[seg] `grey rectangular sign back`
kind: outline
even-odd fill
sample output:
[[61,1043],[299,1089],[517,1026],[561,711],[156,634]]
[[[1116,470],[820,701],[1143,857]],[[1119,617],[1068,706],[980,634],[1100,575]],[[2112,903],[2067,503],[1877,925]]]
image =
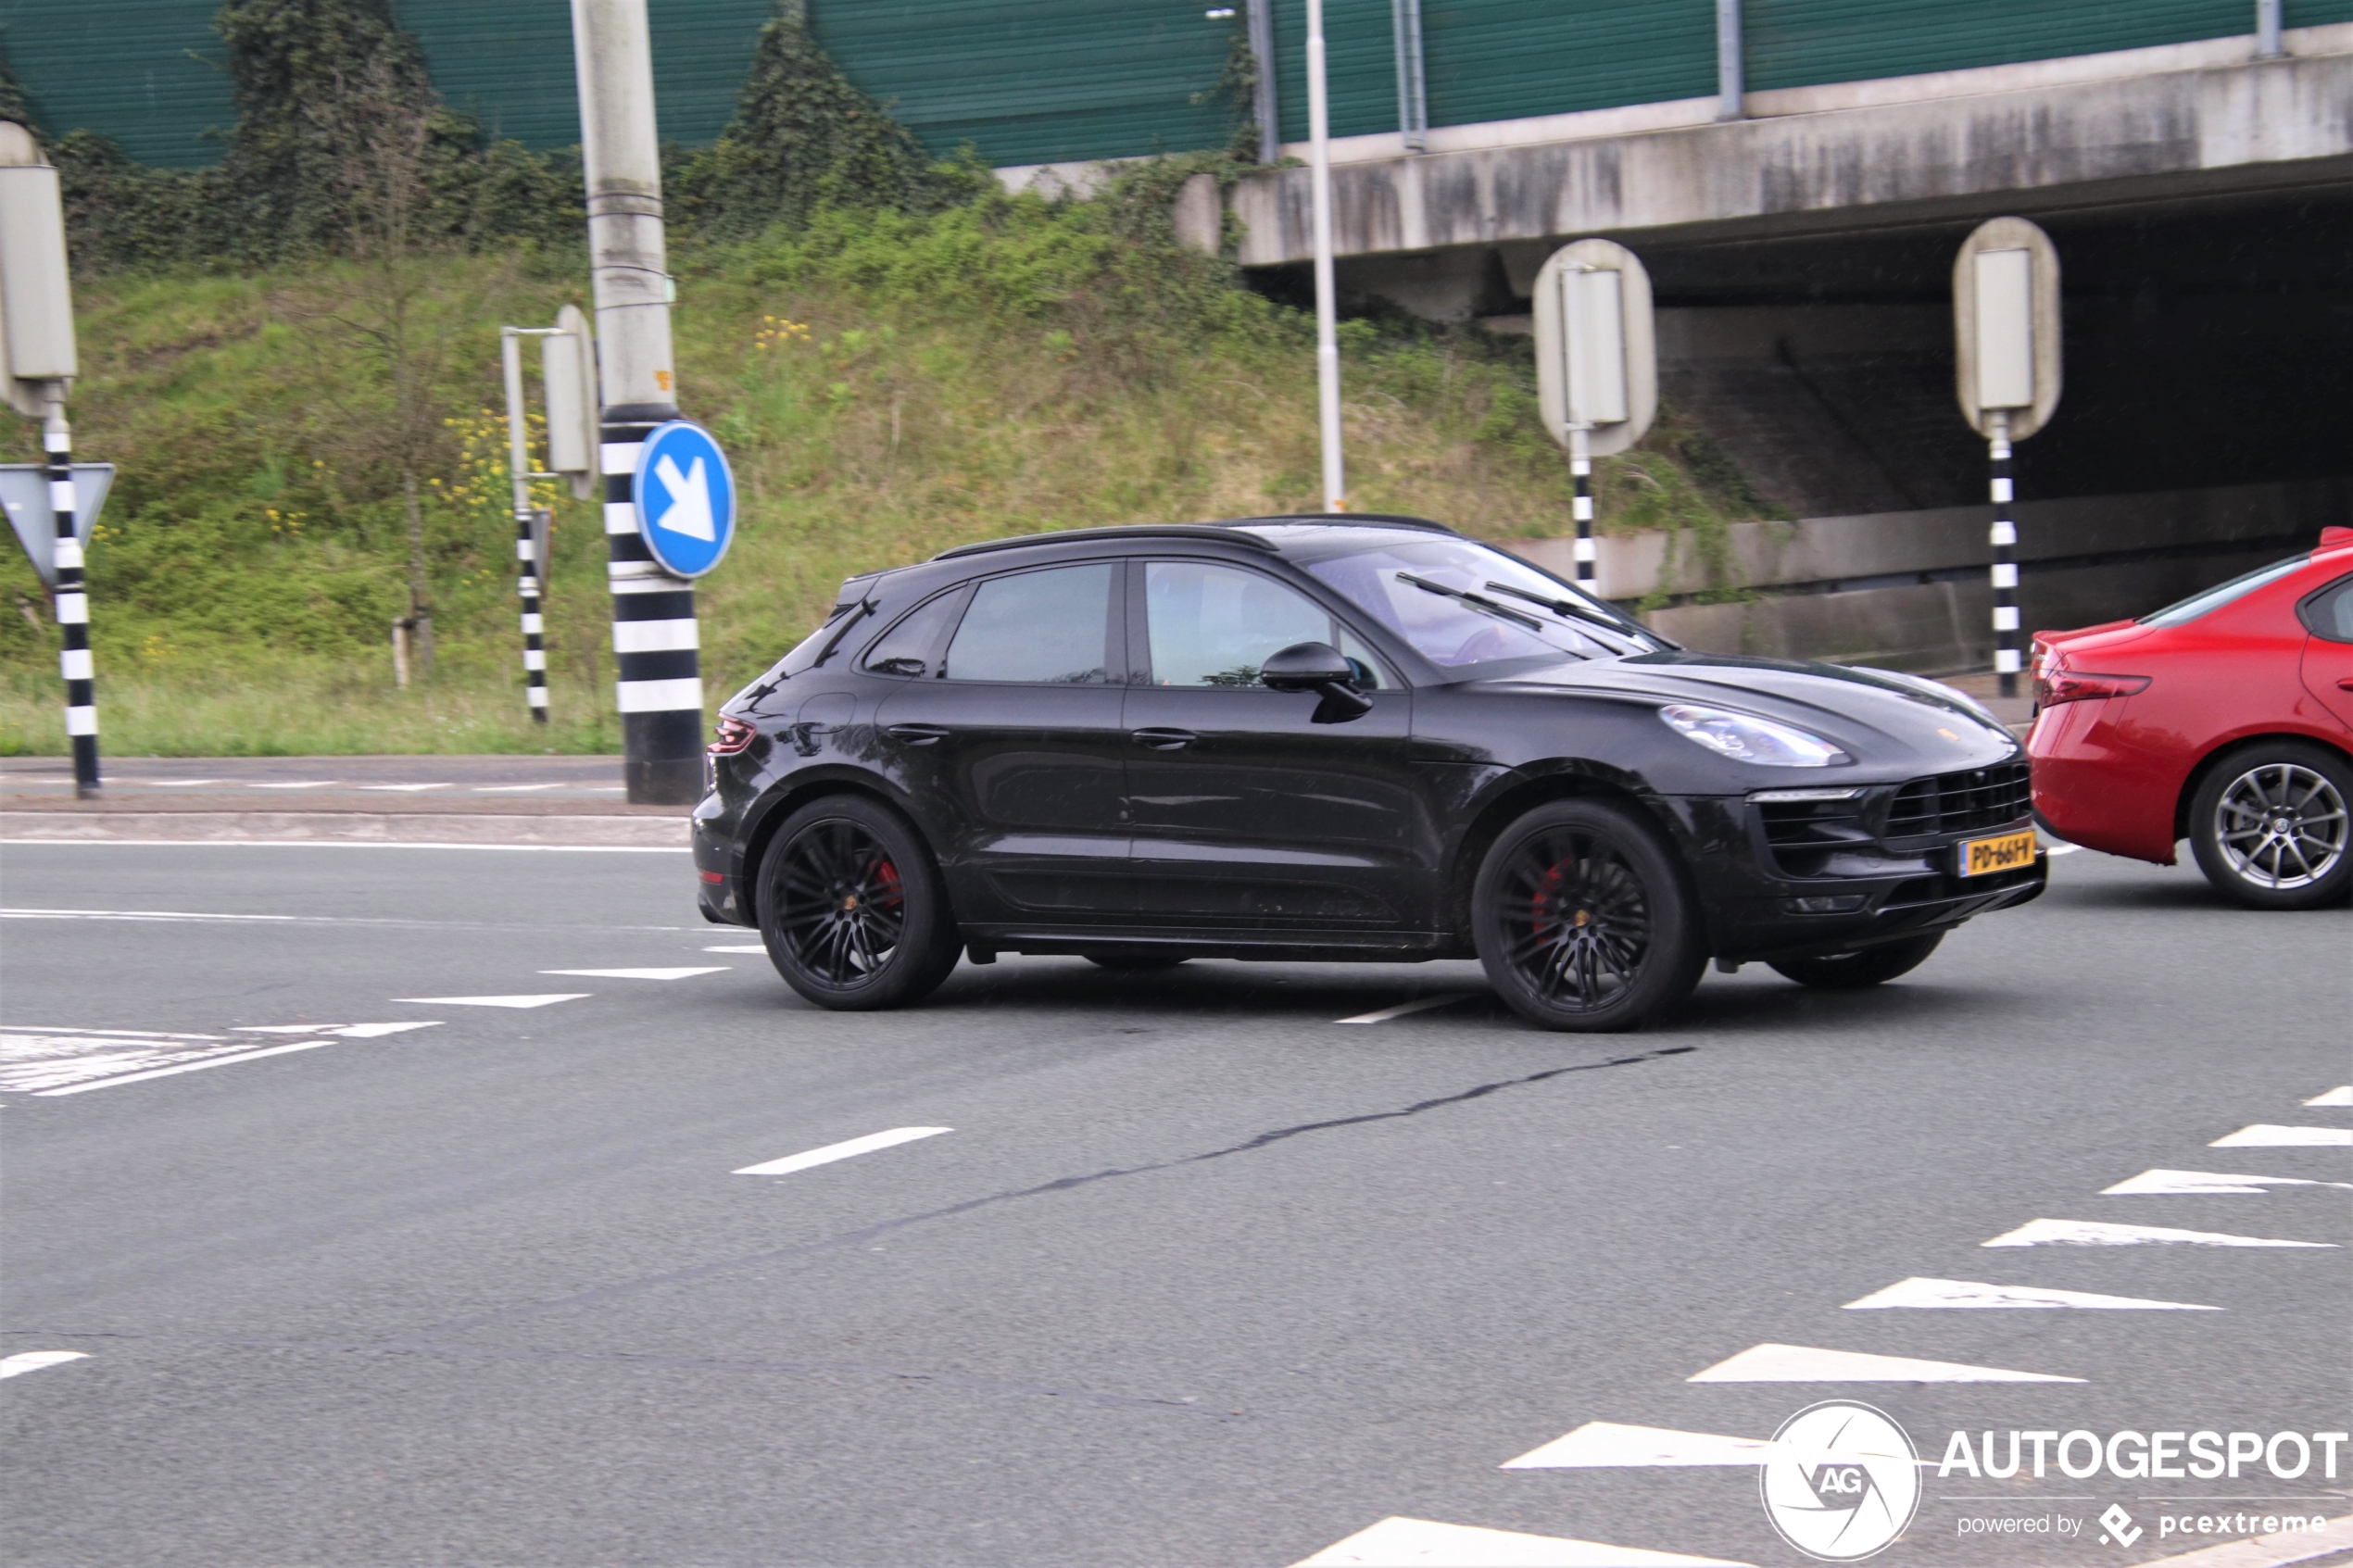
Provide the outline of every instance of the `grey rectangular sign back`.
[[[55,586],[56,516],[50,504],[49,484],[44,467],[33,464],[0,464],[0,506],[5,506],[9,523],[44,586]],[[115,477],[116,466],[109,463],[73,463],[71,467],[76,491],[75,522],[77,534],[86,546],[96,518]]]

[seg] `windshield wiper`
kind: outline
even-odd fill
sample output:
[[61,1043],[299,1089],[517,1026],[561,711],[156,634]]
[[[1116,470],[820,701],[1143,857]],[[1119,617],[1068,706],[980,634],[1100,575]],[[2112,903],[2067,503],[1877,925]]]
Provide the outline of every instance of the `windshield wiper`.
[[1401,571],[1396,573],[1399,580],[1428,592],[1457,600],[1536,632],[1544,630],[1543,623],[1536,618],[1500,603],[1482,595],[1457,588]]
[[1609,630],[1623,637],[1649,637],[1667,642],[1656,634],[1599,609],[1570,599],[1552,597],[1491,580],[1483,584],[1488,591],[1504,594],[1542,607],[1563,617],[1579,620]]

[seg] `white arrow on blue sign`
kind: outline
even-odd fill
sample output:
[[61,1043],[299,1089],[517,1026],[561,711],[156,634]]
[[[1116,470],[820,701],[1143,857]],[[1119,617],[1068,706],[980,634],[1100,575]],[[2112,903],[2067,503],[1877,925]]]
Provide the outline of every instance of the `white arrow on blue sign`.
[[651,555],[663,569],[678,577],[697,578],[715,568],[732,542],[736,515],[736,492],[727,460],[712,435],[692,421],[675,420],[659,426],[643,443],[634,483],[640,532]]

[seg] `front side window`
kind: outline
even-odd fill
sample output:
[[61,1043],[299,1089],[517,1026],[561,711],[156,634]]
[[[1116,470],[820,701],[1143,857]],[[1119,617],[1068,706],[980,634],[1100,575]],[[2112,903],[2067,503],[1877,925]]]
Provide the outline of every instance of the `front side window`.
[[1290,588],[1252,571],[1202,562],[1158,561],[1145,567],[1145,596],[1152,683],[1158,685],[1260,688],[1259,669],[1270,655],[1299,643],[1316,642],[1335,646],[1359,666],[1359,684],[1368,689],[1378,684],[1367,651],[1324,608]]
[[978,586],[946,653],[944,674],[949,680],[1071,684],[1107,684],[1109,665],[1106,654],[1114,569],[1109,562],[1051,569],[988,580]]

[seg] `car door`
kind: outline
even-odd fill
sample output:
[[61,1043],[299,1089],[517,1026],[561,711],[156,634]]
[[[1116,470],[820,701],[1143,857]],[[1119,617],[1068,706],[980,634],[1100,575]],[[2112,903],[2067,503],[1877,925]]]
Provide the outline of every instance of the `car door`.
[[2301,659],[2301,677],[2306,689],[2341,722],[2353,730],[2353,578],[2346,578],[2306,598],[2299,607],[2303,621],[2309,633]]
[[988,578],[959,591],[936,633],[887,632],[866,657],[868,671],[901,679],[876,709],[875,743],[888,753],[880,761],[912,791],[933,823],[937,852],[962,921],[1028,922],[1051,915],[1059,925],[1116,915],[1127,901],[1128,835],[1123,814],[1125,736],[1114,650],[1122,646],[1122,562],[1102,560],[1027,569]]
[[[1129,809],[1139,919],[1174,925],[1310,928],[1425,926],[1435,838],[1407,761],[1411,696],[1330,610],[1264,571],[1207,560],[1145,559],[1130,568],[1130,681],[1125,702]],[[1331,643],[1363,665],[1372,709],[1348,722],[1316,724],[1317,696],[1271,691],[1257,681],[1257,667],[1276,650],[1304,641]]]

